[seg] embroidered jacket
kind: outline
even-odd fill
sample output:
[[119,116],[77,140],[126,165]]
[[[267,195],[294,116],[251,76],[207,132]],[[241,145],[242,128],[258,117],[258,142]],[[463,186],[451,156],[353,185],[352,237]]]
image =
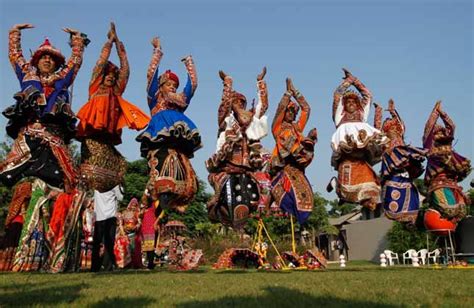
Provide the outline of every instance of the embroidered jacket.
[[147,78],[148,84],[147,88],[148,98],[148,103],[152,116],[161,111],[171,109],[183,112],[186,110],[197,87],[197,76],[195,66],[191,56],[187,56],[183,61],[185,65],[188,75],[186,86],[181,93],[169,93],[165,98],[162,92],[159,91],[160,85],[159,66],[163,53],[159,48],[154,48],[153,55],[147,73]]

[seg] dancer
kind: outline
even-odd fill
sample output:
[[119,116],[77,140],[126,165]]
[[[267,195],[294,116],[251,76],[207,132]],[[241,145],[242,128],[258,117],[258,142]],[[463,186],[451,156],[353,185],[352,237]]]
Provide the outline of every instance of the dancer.
[[6,109],[3,113],[9,120],[6,130],[8,135],[15,140],[12,150],[0,165],[0,178],[6,185],[13,185],[21,179],[27,176],[35,176],[56,187],[63,187],[69,190],[76,184],[76,173],[74,169],[67,145],[75,132],[75,123],[76,119],[71,109],[68,89],[72,84],[82,62],[82,57],[85,47],[89,41],[85,35],[76,30],[66,28],[62,29],[71,35],[70,42],[72,49],[72,54],[67,62],[59,50],[53,47],[48,39],[34,52],[30,61],[26,61],[22,53],[21,40],[21,30],[34,27],[30,24],[21,24],[13,26],[9,34],[9,59],[20,82],[21,91],[15,95],[16,103]]
[[266,67],[257,77],[258,103],[247,110],[247,98],[233,89],[233,79],[222,71],[218,72],[223,82],[223,93],[218,112],[218,124],[219,128],[216,152],[206,162],[206,166],[210,174],[208,178],[211,185],[214,189],[215,193],[208,203],[208,212],[211,220],[236,227],[241,227],[246,221],[250,213],[260,207],[268,207],[270,192],[269,157],[259,141],[268,133],[266,112],[268,108],[268,96],[266,83],[264,79],[266,72]]
[[[108,191],[123,181],[123,177],[126,170],[126,161],[114,146],[121,143],[122,128],[127,127],[136,130],[141,130],[146,126],[150,119],[145,113],[121,97],[127,85],[130,72],[124,44],[119,40],[114,23],[111,23],[107,36],[108,38],[103,47],[99,58],[93,70],[89,88],[89,100],[80,110],[77,116],[79,120],[77,137],[81,142],[81,173],[87,180],[91,189],[95,189],[101,192]],[[108,60],[112,49],[115,44],[120,64],[120,68]]]
[[[310,114],[310,107],[303,95],[295,88],[290,78],[287,78],[286,83],[287,90],[284,94],[278,106],[272,125],[272,132],[276,142],[272,157],[272,174],[274,174],[272,181],[272,197],[282,210],[296,217],[299,223],[303,224],[307,219],[311,213],[313,206],[313,193],[311,185],[306,177],[304,172],[307,166],[311,163],[314,156],[314,147],[317,140],[317,132],[316,128],[311,129],[306,137],[303,134],[306,125]],[[297,115],[301,108],[301,112],[297,120]],[[296,102],[290,99],[295,98]]]
[[[371,210],[375,209],[380,200],[380,183],[371,166],[379,162],[388,140],[379,130],[371,126],[367,122],[372,98],[372,94],[364,84],[347,70],[343,69],[345,76],[342,82],[334,92],[333,107],[333,120],[336,126],[336,131],[332,137],[331,144],[333,151],[331,164],[338,173],[337,186],[332,179],[328,187],[329,192],[336,186],[336,191],[341,202],[358,203]],[[362,97],[347,89],[352,85],[361,93]]]
[[388,110],[391,116],[390,118],[386,118],[382,125],[382,107],[374,103],[375,107],[375,127],[383,132],[390,140],[388,147],[382,156],[381,176],[382,178],[382,202],[385,214],[390,219],[411,224],[415,224],[418,216],[418,212],[420,205],[419,193],[413,181],[423,173],[424,169],[422,164],[425,159],[426,151],[422,149],[406,144],[404,139],[405,129],[405,125],[395,107],[394,101],[390,99],[388,105]]
[[[428,193],[427,197],[431,211],[437,211],[444,218],[456,223],[462,219],[466,214],[466,209],[467,197],[463,194],[462,189],[457,183],[461,181],[467,177],[471,171],[470,160],[458,154],[453,148],[453,144],[455,128],[455,124],[445,111],[442,110],[441,101],[437,101],[426,123],[423,138],[423,146],[428,152],[427,157],[428,157],[425,175],[425,184],[428,188]],[[437,124],[439,118],[443,121],[444,126]],[[425,226],[427,222],[425,214]]]
[[190,163],[193,153],[201,147],[201,137],[196,126],[184,113],[189,105],[197,87],[197,77],[194,63],[191,56],[187,56],[183,60],[188,73],[188,81],[182,93],[176,93],[179,85],[178,76],[169,70],[159,75],[159,65],[163,54],[159,37],[154,37],[151,42],[154,48],[152,58],[147,75],[148,84],[147,88],[148,96],[148,102],[152,118],[145,131],[137,137],[137,141],[141,142],[141,155],[147,159],[150,170],[150,182],[156,191],[162,209],[175,208],[183,212],[187,205],[197,192],[198,184],[196,174]]

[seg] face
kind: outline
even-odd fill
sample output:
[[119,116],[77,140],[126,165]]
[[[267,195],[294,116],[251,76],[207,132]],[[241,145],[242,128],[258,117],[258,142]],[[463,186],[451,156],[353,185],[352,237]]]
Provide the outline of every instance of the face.
[[344,107],[346,112],[350,113],[354,113],[357,109],[357,103],[355,99],[353,98],[348,98],[345,103]]
[[109,72],[104,78],[103,84],[107,87],[113,87],[115,85],[116,81],[116,76],[114,72]]
[[38,62],[38,70],[43,74],[50,74],[54,72],[56,68],[56,63],[54,60],[50,55],[46,54],[42,56],[41,57]]
[[160,90],[164,92],[165,93],[176,93],[177,88],[178,84],[173,80],[168,80],[162,85]]
[[288,108],[285,113],[284,120],[287,122],[292,122],[294,121],[296,116],[296,112],[294,108]]
[[239,107],[241,108],[245,108],[246,104],[246,101],[242,99],[238,99],[236,100]]

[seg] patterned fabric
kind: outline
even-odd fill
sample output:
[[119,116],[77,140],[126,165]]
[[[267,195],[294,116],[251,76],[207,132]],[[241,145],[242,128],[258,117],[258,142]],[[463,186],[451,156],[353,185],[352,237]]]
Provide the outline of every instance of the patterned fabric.
[[423,168],[422,163],[425,159],[426,151],[420,148],[415,147],[408,145],[404,145],[400,146],[397,146],[391,150],[386,151],[383,155],[382,158],[381,174],[384,179],[397,174],[405,172],[408,172],[410,178],[413,179],[418,178],[423,172]]
[[154,224],[156,219],[155,212],[158,206],[158,202],[153,202],[153,205],[149,206],[145,211],[143,217],[141,228],[141,233],[143,237],[142,246],[142,251],[147,252],[154,251],[155,247],[155,236],[156,232],[154,228]]
[[[460,155],[453,150],[452,143],[454,139],[455,125],[451,118],[442,110],[439,101],[435,106],[426,124],[423,139],[423,145],[428,151],[428,161],[425,176],[425,184],[428,188],[428,201],[431,207],[439,211],[444,218],[459,220],[463,218],[466,214],[466,203],[467,199],[462,192],[462,188],[456,184],[468,176],[471,171],[471,167],[470,160]],[[436,124],[439,118],[443,121],[444,127],[440,125]]]
[[310,183],[302,171],[291,165],[286,165],[283,170],[278,173],[274,178],[272,184],[273,187],[272,192],[272,197],[282,210],[295,216],[300,224],[303,224],[309,217],[312,211],[313,205],[313,192]]
[[45,126],[39,123],[35,123],[22,128],[12,147],[11,151],[0,165],[0,179],[8,185],[12,185],[21,179],[28,176],[34,176],[43,180],[54,187],[63,187],[68,190],[72,188],[76,183],[77,179],[77,174],[74,168],[69,150],[62,139],[55,134],[55,126]]
[[384,182],[382,194],[382,201],[384,208],[385,215],[390,219],[403,222],[414,224],[417,218],[420,204],[419,193],[415,186],[410,179],[398,176],[394,176]]
[[[81,35],[73,35],[70,42],[72,49],[72,54],[64,66],[48,76],[39,76],[37,68],[31,62],[27,62],[23,55],[21,45],[21,31],[16,29],[11,29],[9,33],[9,59],[18,78],[22,92],[30,86],[36,89],[41,93],[41,98],[36,103],[38,107],[38,113],[30,114],[29,122],[39,118],[43,123],[50,122],[61,125],[61,128],[64,132],[67,140],[73,137],[75,128],[75,121],[74,114],[70,107],[70,101],[68,89],[72,84],[82,63],[82,57],[87,40],[85,36]],[[16,138],[15,130],[17,131],[23,126],[16,123],[17,118],[11,118],[8,126],[11,128],[9,133],[12,138]]]
[[360,204],[372,210],[374,210],[377,204],[380,203],[380,192],[381,194],[380,184],[375,173],[368,163],[362,160],[348,160],[343,161],[339,164],[338,175],[337,193],[340,199],[345,202]]
[[272,156],[272,172],[276,174],[272,180],[272,197],[282,210],[295,216],[301,225],[308,219],[313,207],[313,192],[310,184],[304,173],[305,168],[310,164],[314,156],[314,147],[317,137],[311,136],[305,137],[303,133],[310,114],[310,107],[304,97],[298,93],[296,96],[297,103],[301,108],[301,113],[297,121],[289,122],[285,119],[286,114],[291,107],[295,110],[295,105],[292,107],[289,93],[285,93],[280,102],[272,124],[272,131],[276,144]]
[[147,74],[148,85],[147,89],[148,95],[148,104],[151,112],[152,118],[145,131],[138,136],[136,140],[141,143],[141,152],[143,157],[147,157],[149,151],[161,147],[173,147],[191,157],[195,151],[202,147],[200,134],[195,125],[184,113],[190,103],[195,91],[197,87],[197,77],[194,63],[191,56],[185,58],[184,63],[188,72],[188,81],[182,93],[169,93],[165,95],[160,89],[159,66],[163,53],[159,49],[155,49],[153,55]]
[[45,194],[46,184],[40,180],[36,180],[33,184],[33,190],[31,199],[20,236],[20,240],[16,252],[12,271],[16,272],[23,271],[35,271],[44,267],[47,261],[48,251],[44,235],[47,231],[49,212],[48,206],[49,200]]
[[108,191],[122,182],[127,166],[125,158],[116,150],[112,143],[102,140],[98,140],[91,138],[85,138],[81,144],[81,173],[83,177],[87,182],[89,187],[100,192]]
[[[298,103],[302,106],[298,121],[291,123],[284,121],[285,114],[291,101],[290,100],[290,95],[285,93],[282,98],[277,109],[272,125],[272,131],[276,144],[272,156],[272,168],[284,167],[287,159],[292,159],[301,148],[302,143],[305,138],[303,132],[309,118],[310,112],[310,108],[303,95],[297,98]],[[312,156],[307,165],[311,162]]]
[[[109,41],[105,43],[98,61],[94,69],[90,83],[89,90],[89,100],[80,110],[77,115],[80,121],[78,125],[78,137],[101,135],[112,141],[115,144],[121,144],[121,129],[126,126],[136,130],[140,130],[144,128],[151,119],[137,107],[123,99],[121,96],[125,90],[128,81],[129,73],[129,66],[124,46],[122,42],[117,42],[117,50],[120,61],[120,69],[108,61],[113,43]],[[103,84],[104,77],[108,71],[113,71],[114,67],[117,71],[117,79],[114,87],[108,87]]]
[[467,198],[462,191],[462,187],[458,186],[453,183],[450,183],[454,186],[450,187],[445,186],[446,181],[443,186],[434,189],[429,192],[428,199],[432,207],[440,212],[442,216],[450,219],[453,218],[457,218],[459,220],[465,217],[467,209],[466,208]]
[[230,76],[226,76],[223,82],[223,92],[220,106],[218,112],[218,119],[219,131],[216,152],[206,162],[206,166],[209,172],[220,172],[224,171],[233,173],[242,172],[258,169],[262,167],[264,152],[260,140],[267,135],[268,130],[267,125],[267,117],[264,115],[268,108],[268,96],[266,84],[264,80],[257,81],[258,95],[258,103],[249,110],[246,110],[246,97],[232,89],[233,80]]
[[31,197],[32,191],[32,186],[30,182],[26,181],[18,184],[15,188],[9,208],[7,216],[5,220],[5,228],[8,228],[12,222],[16,221],[21,220],[21,224],[23,223],[24,217],[23,217],[26,212]]
[[[343,81],[334,92],[333,101],[333,120],[335,123],[336,127],[349,122],[367,122],[370,106],[372,99],[372,95],[369,89],[359,80],[352,76],[351,77],[343,80]],[[358,109],[354,113],[350,114],[344,110],[344,104],[348,98],[352,98],[355,99],[358,105]],[[347,90],[352,85],[362,94],[362,98],[354,92]]]
[[150,169],[150,174],[149,183],[161,198],[160,200],[162,208],[186,207],[195,195],[198,189],[198,182],[197,177],[188,157],[184,154],[173,149],[165,149],[149,151],[148,156],[148,165]]
[[212,173],[209,176],[209,181],[215,192],[214,196],[208,201],[208,214],[211,221],[217,222],[238,228],[241,228],[246,222],[250,214],[258,209],[261,192],[261,187],[258,182],[254,177],[255,173],[246,173],[230,174],[226,172]]

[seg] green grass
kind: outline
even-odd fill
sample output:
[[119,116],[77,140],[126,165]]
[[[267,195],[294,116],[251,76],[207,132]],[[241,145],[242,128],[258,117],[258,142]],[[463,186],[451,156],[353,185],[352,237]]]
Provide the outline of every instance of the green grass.
[[140,271],[118,271],[111,273],[73,273],[69,274],[13,273],[0,273],[0,306],[43,306],[48,305],[102,307],[109,306],[212,307],[292,307],[341,306],[386,307],[417,306],[450,307],[456,306],[474,307],[474,270],[399,267],[383,268],[363,262],[349,262],[347,268],[341,269],[332,264],[328,270],[312,272],[304,271],[263,272],[238,270],[216,271],[206,268],[196,272]]

